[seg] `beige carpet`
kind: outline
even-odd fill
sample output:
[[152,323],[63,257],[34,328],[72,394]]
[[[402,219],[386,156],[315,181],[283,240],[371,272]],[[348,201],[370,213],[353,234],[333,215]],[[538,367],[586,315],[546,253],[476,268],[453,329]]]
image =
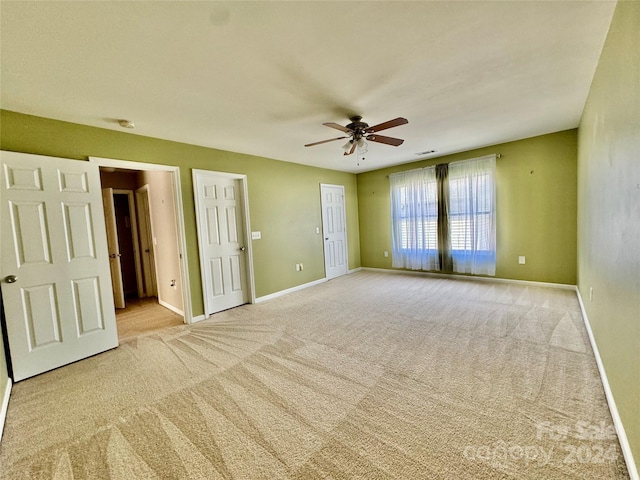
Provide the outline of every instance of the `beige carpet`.
[[163,329],[122,344],[120,348],[14,385],[0,454],[0,478],[91,479],[464,479],[619,479],[627,476],[577,302],[573,291],[369,272],[360,272],[259,304],[226,311],[205,322]]
[[119,343],[127,342],[137,337],[162,328],[181,325],[184,325],[184,318],[176,313],[158,304],[157,297],[148,297],[141,299],[127,299],[126,308],[116,310],[116,319]]

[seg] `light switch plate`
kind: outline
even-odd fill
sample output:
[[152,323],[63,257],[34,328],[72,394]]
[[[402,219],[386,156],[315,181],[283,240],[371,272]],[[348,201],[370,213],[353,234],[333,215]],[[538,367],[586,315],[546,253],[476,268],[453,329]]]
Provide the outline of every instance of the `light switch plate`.
[[251,234],[252,241],[253,240],[257,240],[261,239],[261,231],[253,231]]
[[519,264],[524,264],[526,263],[526,259],[525,256],[519,256]]

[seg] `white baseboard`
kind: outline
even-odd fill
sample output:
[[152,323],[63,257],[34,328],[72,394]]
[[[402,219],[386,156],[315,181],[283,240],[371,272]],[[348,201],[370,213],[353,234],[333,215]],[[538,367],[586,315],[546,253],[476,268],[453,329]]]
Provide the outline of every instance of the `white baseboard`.
[[208,317],[203,314],[201,315],[200,315],[192,317],[190,322],[186,322],[189,323],[196,323],[205,319],[208,318]]
[[631,480],[640,480],[638,472],[623,424],[618,411],[612,391],[610,387],[603,363],[590,324],[579,289],[575,288],[579,302],[584,322],[600,375],[608,405],[620,444],[624,458]]
[[348,270],[347,274],[351,274],[356,273],[362,270],[362,267],[358,267],[350,270]]
[[411,275],[444,278],[459,280],[464,280],[499,283],[506,283],[524,285],[547,288],[553,288],[575,291],[575,285],[544,282],[509,279],[494,277],[478,276],[450,273],[444,273],[430,272],[395,269],[387,269],[368,267],[361,267],[361,270],[385,273],[390,273]]
[[279,297],[290,293],[317,285],[327,281],[326,277],[318,280],[310,282],[287,289],[276,292],[271,294],[256,298],[255,303],[259,303]]
[[174,312],[175,313],[184,317],[184,311],[180,310],[174,306],[160,299],[158,299],[158,303],[162,306]]
[[0,405],[0,441],[1,443],[2,435],[3,431],[7,413],[9,400],[10,395],[12,386],[12,381],[9,377],[8,379],[6,387],[2,401]]

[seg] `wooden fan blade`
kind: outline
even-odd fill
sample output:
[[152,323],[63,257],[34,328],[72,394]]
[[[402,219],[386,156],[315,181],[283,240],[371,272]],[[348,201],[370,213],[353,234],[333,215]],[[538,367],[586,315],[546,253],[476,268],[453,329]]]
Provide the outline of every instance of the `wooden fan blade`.
[[349,152],[344,152],[343,156],[344,155],[349,155],[353,154],[356,149],[357,143],[356,141],[353,141],[353,144]]
[[388,145],[397,146],[401,145],[405,140],[396,138],[379,135],[368,135],[366,138],[367,141],[369,141],[386,144]]
[[371,133],[376,132],[394,127],[401,125],[407,124],[408,120],[402,117],[398,117],[398,118],[370,127],[365,130],[366,133]]
[[303,146],[308,147],[326,143],[338,140],[349,138],[350,137],[344,136],[340,137],[339,137],[321,141],[308,144],[307,144]]
[[346,127],[336,123],[332,122],[326,122],[328,123],[323,123],[323,125],[336,129],[340,130],[346,133],[352,133],[354,132],[350,129]]

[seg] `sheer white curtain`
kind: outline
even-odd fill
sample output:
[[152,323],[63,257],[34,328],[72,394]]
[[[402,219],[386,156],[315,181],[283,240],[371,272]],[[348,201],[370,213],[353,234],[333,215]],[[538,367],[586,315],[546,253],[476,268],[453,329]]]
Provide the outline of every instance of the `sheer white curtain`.
[[470,160],[450,163],[448,171],[449,193],[449,224],[454,272],[476,274],[495,275],[496,251],[495,170],[496,155],[491,155]]
[[437,235],[438,212],[437,207],[437,186],[434,166],[422,169],[407,171],[390,175],[391,210],[392,216],[392,266],[398,268],[405,268],[415,270],[439,270]]

